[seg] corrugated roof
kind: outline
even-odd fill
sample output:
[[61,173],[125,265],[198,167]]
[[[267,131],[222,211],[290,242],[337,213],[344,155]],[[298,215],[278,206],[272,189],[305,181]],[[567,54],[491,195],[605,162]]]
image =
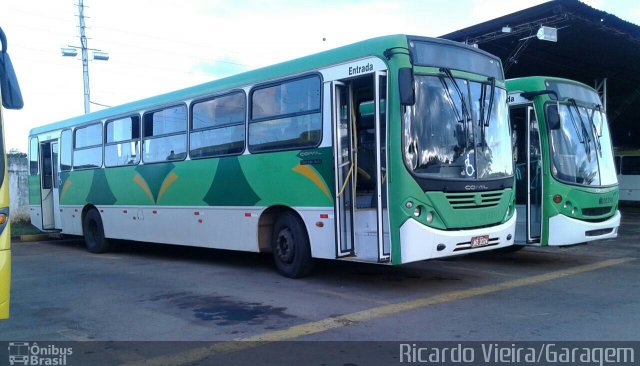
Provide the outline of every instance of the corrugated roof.
[[[607,108],[615,146],[640,147],[640,80],[640,27],[601,10],[595,9],[576,0],[555,0],[441,36],[444,38],[462,42],[477,43],[478,47],[500,57],[503,61],[507,78],[535,75],[562,77],[579,81],[594,87],[596,81],[607,77]],[[541,25],[551,26],[558,29],[558,42],[539,41],[535,35]],[[511,26],[512,33],[502,33],[502,26]]]

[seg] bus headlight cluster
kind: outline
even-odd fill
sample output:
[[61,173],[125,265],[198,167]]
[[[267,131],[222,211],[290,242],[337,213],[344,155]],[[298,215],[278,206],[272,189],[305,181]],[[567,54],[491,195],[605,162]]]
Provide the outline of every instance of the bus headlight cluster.
[[418,205],[418,207],[416,207],[413,213],[414,217],[419,217],[421,214],[421,209]]
[[428,211],[426,218],[427,223],[430,224],[433,222],[433,213],[432,211]]

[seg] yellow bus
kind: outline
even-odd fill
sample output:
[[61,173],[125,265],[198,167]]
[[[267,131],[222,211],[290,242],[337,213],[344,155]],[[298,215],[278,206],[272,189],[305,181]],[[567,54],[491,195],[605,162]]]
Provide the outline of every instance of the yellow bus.
[[0,151],[1,155],[0,160],[0,319],[5,319],[9,317],[10,276],[11,264],[10,239],[9,210],[9,193],[6,154],[4,146],[4,123],[2,115],[2,108],[14,109],[18,109],[22,108],[23,104],[21,93],[19,87],[7,50],[7,41],[4,33],[0,27],[0,39],[1,43],[0,62],[0,91],[2,98],[2,102],[0,105]]

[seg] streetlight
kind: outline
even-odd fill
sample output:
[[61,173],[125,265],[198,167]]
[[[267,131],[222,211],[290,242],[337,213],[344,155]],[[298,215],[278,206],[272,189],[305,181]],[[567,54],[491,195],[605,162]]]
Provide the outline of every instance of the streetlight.
[[84,96],[84,108],[85,114],[90,113],[90,89],[89,87],[88,50],[93,51],[92,56],[92,60],[101,60],[105,61],[109,59],[109,53],[96,49],[89,49],[87,46],[87,39],[85,35],[85,30],[84,9],[83,0],[78,0],[78,8],[79,26],[81,46],[71,46],[61,48],[62,56],[65,57],[76,57],[79,49],[81,49],[83,70]]
[[62,47],[61,50],[62,56],[65,57],[73,57],[77,56],[77,49],[72,47]]

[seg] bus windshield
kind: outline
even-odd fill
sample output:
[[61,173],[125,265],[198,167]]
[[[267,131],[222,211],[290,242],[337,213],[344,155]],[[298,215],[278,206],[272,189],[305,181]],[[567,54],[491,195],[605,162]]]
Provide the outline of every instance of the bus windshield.
[[[587,106],[579,105],[574,101],[568,104],[560,104],[559,114],[560,118],[560,127],[550,131],[550,141],[552,156],[552,172],[555,178],[563,182],[588,186],[608,186],[617,184],[616,175],[610,136],[606,115],[600,110],[599,106]],[[548,106],[555,108],[555,103]]]
[[436,179],[481,180],[504,178],[512,175],[513,171],[506,99],[506,92],[503,88],[492,86],[491,82],[480,82],[438,75],[415,75],[416,103],[405,113],[404,136],[404,154],[407,165],[417,176]]

